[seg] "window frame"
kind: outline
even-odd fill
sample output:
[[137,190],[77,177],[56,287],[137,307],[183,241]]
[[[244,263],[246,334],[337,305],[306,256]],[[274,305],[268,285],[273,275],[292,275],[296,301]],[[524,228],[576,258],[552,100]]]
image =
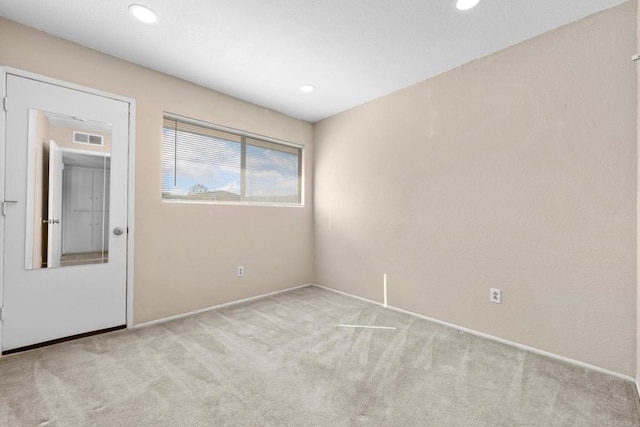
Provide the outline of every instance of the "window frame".
[[[164,124],[165,120],[172,120],[217,131],[233,134],[240,137],[241,161],[240,169],[241,181],[240,201],[210,200],[191,200],[175,198],[165,199],[162,190],[160,195],[162,203],[181,204],[235,205],[238,206],[266,206],[277,207],[300,208],[305,206],[305,145],[279,139],[230,127],[183,116],[165,111],[163,113],[162,128],[164,133]],[[244,201],[246,186],[246,147],[253,144],[245,142],[248,139],[252,139],[270,144],[280,145],[299,150],[298,161],[298,184],[299,202],[295,203],[284,203],[266,202]],[[161,164],[164,159],[161,153]],[[164,136],[160,139],[164,142]]]

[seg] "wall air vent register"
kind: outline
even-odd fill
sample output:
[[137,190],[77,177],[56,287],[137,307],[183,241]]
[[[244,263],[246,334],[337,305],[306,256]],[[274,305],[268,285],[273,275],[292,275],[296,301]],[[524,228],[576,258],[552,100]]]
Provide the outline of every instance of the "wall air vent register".
[[103,135],[98,135],[81,132],[73,131],[73,142],[75,143],[92,145],[97,146],[103,146]]

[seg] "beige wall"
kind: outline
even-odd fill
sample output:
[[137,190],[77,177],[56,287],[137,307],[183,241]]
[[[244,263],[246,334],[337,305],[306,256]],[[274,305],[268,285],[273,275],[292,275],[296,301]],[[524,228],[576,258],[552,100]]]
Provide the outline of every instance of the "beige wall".
[[[317,282],[326,286],[382,302],[383,274],[388,273],[388,298],[391,305],[631,376],[635,375],[636,351],[636,122],[637,79],[631,57],[636,51],[636,2],[629,2],[320,122],[316,126],[315,203]],[[502,305],[489,303],[489,287],[502,288]]]
[[[140,323],[246,297],[313,282],[313,222],[312,199],[313,129],[310,124],[147,69],[54,37],[0,18],[0,64],[14,67],[133,98],[136,102],[135,257],[135,283],[134,322]],[[229,206],[194,204],[167,204],[161,202],[161,135],[163,110],[185,116],[305,145],[306,203],[304,208]],[[242,279],[236,278],[236,267],[241,263],[247,271]]]

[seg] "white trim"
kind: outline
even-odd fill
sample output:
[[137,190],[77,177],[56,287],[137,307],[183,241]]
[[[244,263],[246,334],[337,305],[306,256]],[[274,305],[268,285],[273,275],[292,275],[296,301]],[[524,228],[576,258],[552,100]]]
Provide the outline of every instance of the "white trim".
[[640,400],[640,384],[637,379],[636,381],[634,381],[636,387],[637,395],[638,400]]
[[[549,352],[494,336],[448,322],[440,320],[389,305],[387,308],[399,312],[420,318],[473,335],[501,343],[506,345],[554,359],[619,378],[624,380],[638,384],[632,377],[603,368],[592,365]],[[343,295],[351,297],[383,307],[385,305],[378,302],[326,287],[315,284],[312,285],[314,286]],[[640,386],[638,389],[640,394]]]
[[[308,155],[305,147],[303,146],[300,152],[299,164],[300,170],[299,184],[300,192],[300,207],[305,207],[307,194],[306,192],[307,174],[307,168],[306,164]],[[311,168],[313,170],[313,164]]]
[[[0,202],[5,201],[5,173],[6,151],[6,119],[7,113],[4,109],[2,104],[6,96],[7,76],[6,69],[0,66],[0,158],[2,159],[0,162]],[[3,307],[4,287],[4,244],[5,216],[0,213],[0,300],[0,307]],[[2,337],[3,323],[0,319],[0,359],[2,348]]]
[[133,99],[129,99],[129,118],[128,173],[128,198],[127,235],[127,271],[126,322],[127,328],[131,329],[134,325],[134,247],[135,191],[135,147],[136,125],[136,101]]
[[[106,92],[96,89],[57,79],[8,66],[0,66],[0,69],[4,70],[4,74],[9,75],[13,75],[53,85],[86,93],[120,101],[131,104],[134,100],[130,98]],[[6,75],[5,77],[5,84],[6,82]]]
[[73,148],[70,148],[60,147],[60,149],[63,153],[80,154],[93,156],[100,157],[105,157],[109,158],[111,157],[111,153],[98,152]]
[[240,202],[218,201],[196,200],[174,199],[166,199],[162,198],[162,203],[187,204],[210,205],[219,205],[242,206],[270,207],[295,208],[305,208],[304,204],[285,204],[283,203],[279,204],[263,202]]
[[385,272],[383,275],[383,285],[384,307],[387,307],[388,305],[387,290],[387,275]]
[[311,286],[317,286],[310,283],[292,287],[277,291],[245,298],[200,309],[159,319],[135,325],[134,328],[140,328],[155,325],[182,318],[197,314],[215,310],[222,308],[252,301],[298,289]]
[[[351,294],[341,291],[327,287],[316,284],[311,284],[311,286],[315,286],[319,288],[339,294],[360,300],[366,302],[377,305],[381,307],[385,308],[384,304],[379,302],[362,297]],[[392,308],[391,306],[387,306],[386,308]]]
[[[36,185],[35,186],[36,166],[36,156],[32,155],[27,155],[27,196],[25,201],[26,217],[25,250],[25,269],[33,269],[34,238],[35,230],[34,226],[35,216],[34,210]],[[37,117],[38,111],[30,108],[28,113],[28,125],[27,154],[36,153],[37,123]],[[40,230],[43,222],[39,221]]]

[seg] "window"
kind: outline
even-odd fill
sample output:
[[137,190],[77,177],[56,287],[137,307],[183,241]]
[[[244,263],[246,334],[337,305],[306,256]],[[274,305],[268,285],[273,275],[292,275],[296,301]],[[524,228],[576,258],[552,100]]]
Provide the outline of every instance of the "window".
[[230,202],[256,204],[301,205],[302,201],[301,171],[302,167],[302,147],[287,143],[277,142],[253,135],[167,114],[164,115],[162,150],[162,200],[177,201],[210,202]]

